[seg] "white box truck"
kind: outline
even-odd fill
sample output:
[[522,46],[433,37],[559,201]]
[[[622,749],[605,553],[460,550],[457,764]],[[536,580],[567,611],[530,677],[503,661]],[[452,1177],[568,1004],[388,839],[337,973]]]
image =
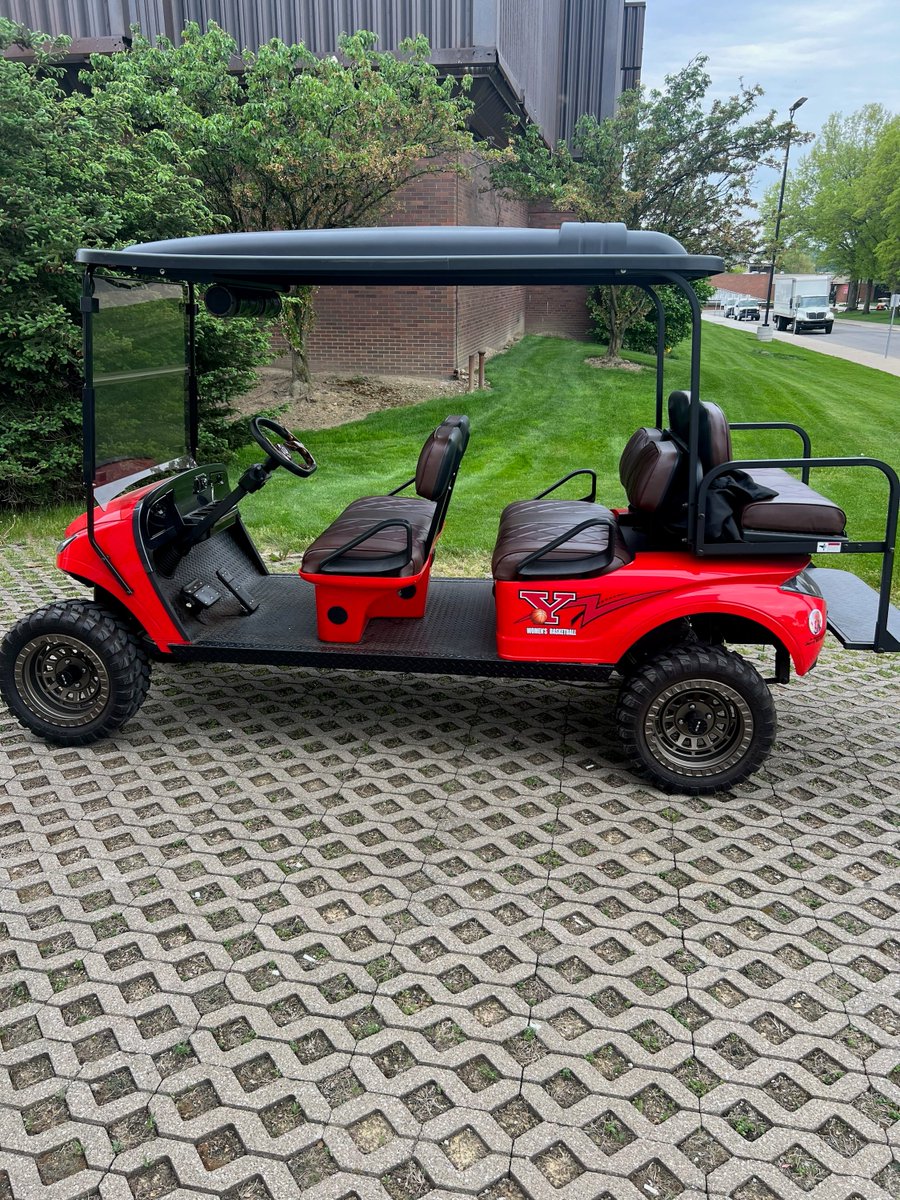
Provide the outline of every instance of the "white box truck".
[[834,317],[829,303],[831,275],[801,275],[777,275],[774,284],[773,318],[776,329],[783,332],[790,328],[797,334],[808,330],[823,329],[827,335],[832,333]]

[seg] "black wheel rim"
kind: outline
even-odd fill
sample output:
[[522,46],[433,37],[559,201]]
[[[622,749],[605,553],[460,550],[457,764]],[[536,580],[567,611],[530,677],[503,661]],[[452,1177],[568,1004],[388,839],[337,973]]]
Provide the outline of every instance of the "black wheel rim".
[[658,694],[649,707],[644,722],[644,735],[650,752],[660,765],[675,773],[689,777],[709,777],[725,772],[741,761],[751,745],[754,729],[752,711],[743,696],[734,688],[720,681],[705,679],[689,679],[672,684]]
[[84,642],[63,634],[47,634],[34,639],[26,644],[18,654],[14,669],[17,690],[23,702],[36,717],[58,726],[70,728],[88,725],[101,715],[111,697],[109,675],[100,657]]

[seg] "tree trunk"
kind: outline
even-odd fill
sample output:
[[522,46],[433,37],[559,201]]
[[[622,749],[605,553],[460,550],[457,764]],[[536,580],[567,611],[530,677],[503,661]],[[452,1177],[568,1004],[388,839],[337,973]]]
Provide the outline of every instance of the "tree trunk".
[[291,380],[290,393],[293,400],[311,399],[311,378],[306,341],[306,332],[304,330],[302,344],[291,347]]
[[855,311],[857,306],[859,290],[859,281],[855,279],[851,279],[848,284],[847,305],[848,311]]
[[621,323],[617,300],[617,288],[611,287],[607,289],[606,320],[609,333],[606,357],[611,360],[618,360],[621,355],[624,333]]
[[282,299],[281,326],[291,350],[291,360],[292,376],[290,392],[292,399],[299,400],[311,398],[311,376],[308,358],[308,340],[315,318],[313,303],[315,288],[308,286],[292,286],[289,294]]
[[864,313],[868,314],[870,311],[871,300],[874,289],[874,281],[870,279],[865,281],[866,292],[864,304]]

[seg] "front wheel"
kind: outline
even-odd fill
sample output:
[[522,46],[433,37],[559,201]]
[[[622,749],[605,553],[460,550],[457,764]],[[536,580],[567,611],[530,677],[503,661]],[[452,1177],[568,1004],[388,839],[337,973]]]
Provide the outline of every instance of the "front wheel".
[[826,323],[825,328],[825,332],[828,336],[832,333],[833,326],[833,322],[831,323]]
[[131,630],[118,618],[94,602],[73,600],[53,603],[22,619],[9,631],[0,646],[0,694],[20,723],[45,740],[62,745],[85,745],[113,733],[136,713],[148,692],[150,673],[147,657]]
[[758,672],[737,655],[715,646],[679,647],[651,659],[626,680],[620,691],[616,717],[620,738],[633,764],[663,790],[703,794],[729,789],[756,771],[767,757],[775,738],[776,714],[771,692]]

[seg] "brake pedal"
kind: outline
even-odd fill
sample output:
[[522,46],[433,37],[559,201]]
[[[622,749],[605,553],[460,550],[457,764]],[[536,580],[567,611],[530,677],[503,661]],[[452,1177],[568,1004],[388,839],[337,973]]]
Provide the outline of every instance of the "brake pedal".
[[236,581],[231,573],[226,570],[217,570],[216,575],[219,580],[238,602],[245,614],[249,615],[256,611],[259,605],[259,601],[255,599],[241,584]]
[[190,612],[200,612],[210,608],[221,599],[221,594],[211,585],[198,578],[185,585],[181,591],[181,598],[185,608]]

